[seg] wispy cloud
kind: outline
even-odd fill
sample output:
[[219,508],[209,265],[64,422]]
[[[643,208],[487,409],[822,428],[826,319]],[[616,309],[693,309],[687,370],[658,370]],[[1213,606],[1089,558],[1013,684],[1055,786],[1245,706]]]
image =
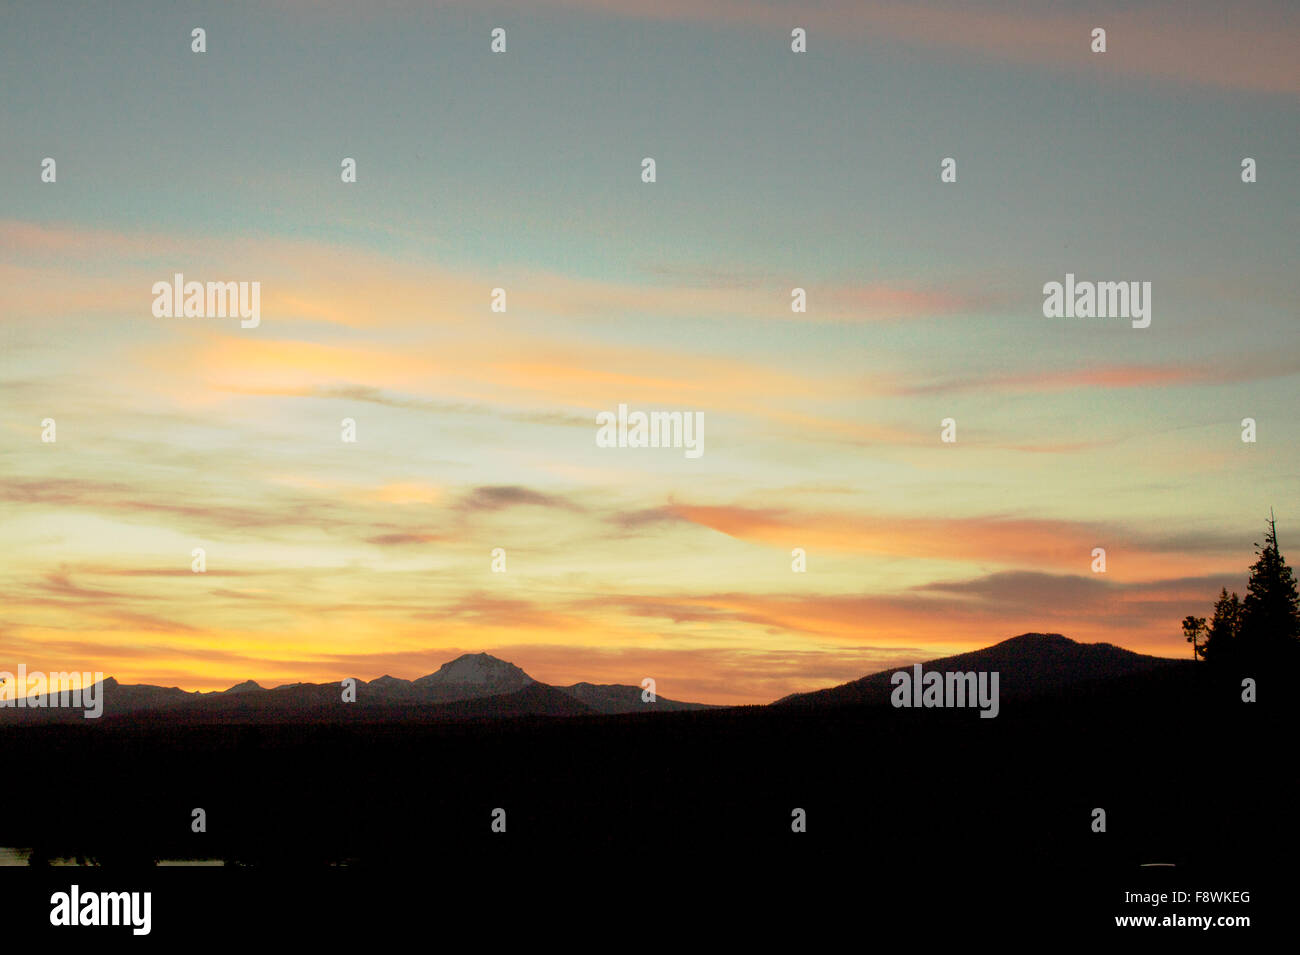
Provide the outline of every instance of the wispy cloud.
[[1064,567],[1088,566],[1093,548],[1106,541],[1117,551],[1120,540],[1131,566],[1201,568],[1239,558],[1232,542],[1216,534],[1170,546],[1158,535],[1140,534],[1129,528],[1092,522],[994,516],[923,518],[899,515],[795,511],[791,509],[673,503],[652,514],[664,519],[672,517],[738,538],[785,548],[800,546],[840,552],[889,555],[932,560],[965,560],[991,564]]
[[[686,0],[540,0],[542,8],[636,19],[720,24],[788,34],[793,25],[813,30],[814,41],[842,48],[849,44],[885,43],[943,55],[961,55],[977,60],[1086,75],[1136,77],[1175,84],[1267,93],[1300,94],[1300,75],[1294,66],[1294,51],[1300,40],[1300,14],[1292,4],[1268,0],[1235,4],[1230,15],[1219,5],[1203,0],[1160,2],[1124,7],[1108,4],[1028,7],[1013,0],[993,0],[975,5],[946,0],[824,0],[814,3],[719,0],[704,5]],[[1098,25],[1107,29],[1109,41],[1105,62],[1095,59],[1089,49],[1090,32]]]

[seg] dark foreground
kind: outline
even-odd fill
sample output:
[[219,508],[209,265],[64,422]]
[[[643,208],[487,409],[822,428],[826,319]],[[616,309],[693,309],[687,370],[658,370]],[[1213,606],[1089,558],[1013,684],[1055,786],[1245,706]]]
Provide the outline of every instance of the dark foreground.
[[[143,725],[114,721],[0,730],[6,772],[0,826],[0,845],[35,847],[35,860],[73,855],[94,858],[102,868],[0,869],[0,919],[38,931],[48,927],[49,893],[71,885],[154,891],[154,937],[269,917],[287,934],[350,926],[502,917],[493,930],[508,931],[508,914],[540,916],[567,930],[605,919],[654,944],[689,914],[708,915],[719,932],[809,930],[840,920],[870,934],[921,931],[995,938],[1024,931],[1161,933],[1161,928],[1115,928],[1115,915],[1250,915],[1252,928],[1211,928],[1205,932],[1259,934],[1283,900],[1297,848],[1296,709],[1275,700],[1290,689],[1263,681],[1260,703],[1242,704],[1239,690],[1184,668],[1072,691],[1048,701],[1004,698],[998,719],[980,719],[976,710],[895,710],[889,707],[762,708],[620,717],[505,720],[458,724]],[[1126,905],[1125,891],[1249,891],[1251,903]],[[238,870],[154,869],[154,859],[221,858]],[[206,810],[207,832],[191,832],[193,809]],[[790,831],[795,808],[807,811],[807,832]],[[506,810],[506,832],[491,831],[496,808]],[[1106,832],[1092,831],[1095,808],[1106,810]]]

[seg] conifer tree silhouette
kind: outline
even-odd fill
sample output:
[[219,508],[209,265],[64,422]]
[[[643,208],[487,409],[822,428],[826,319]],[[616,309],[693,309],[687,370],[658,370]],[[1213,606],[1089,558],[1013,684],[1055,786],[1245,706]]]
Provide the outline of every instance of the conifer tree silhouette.
[[[1300,600],[1295,575],[1280,552],[1274,515],[1271,509],[1264,545],[1255,544],[1257,559],[1250,569],[1250,575],[1244,600],[1224,587],[1215,603],[1211,620],[1204,630],[1206,640],[1199,652],[1204,659],[1218,668],[1237,670],[1261,666],[1300,666]],[[1184,632],[1195,647],[1194,632],[1188,628],[1203,620],[1190,615],[1183,620]]]
[[1193,654],[1194,659],[1200,659],[1204,654],[1206,648],[1202,645],[1198,645],[1198,640],[1206,631],[1206,618],[1189,615],[1183,619],[1182,627],[1186,640],[1192,644]]
[[1257,560],[1252,567],[1246,594],[1242,602],[1239,638],[1242,652],[1247,658],[1255,661],[1294,662],[1300,649],[1300,599],[1294,574],[1281,554],[1277,539],[1275,520],[1270,510],[1269,529],[1263,547],[1257,551]]
[[1208,663],[1216,663],[1230,659],[1236,649],[1240,628],[1241,604],[1240,599],[1235,591],[1230,594],[1224,587],[1214,606],[1212,617],[1206,631],[1206,642],[1201,649],[1201,655]]

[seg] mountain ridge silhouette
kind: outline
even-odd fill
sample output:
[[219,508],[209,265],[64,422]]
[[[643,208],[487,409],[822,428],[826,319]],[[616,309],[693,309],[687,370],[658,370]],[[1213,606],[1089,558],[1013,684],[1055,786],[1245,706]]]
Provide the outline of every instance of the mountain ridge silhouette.
[[[1166,666],[1194,665],[1193,661],[1150,656],[1106,643],[1080,643],[1057,633],[1030,632],[1018,635],[981,649],[922,662],[923,671],[955,672],[986,671],[999,673],[1001,695],[1030,696],[1059,692],[1084,683],[1126,678]],[[785,696],[774,702],[772,706],[811,706],[884,703],[890,700],[893,673],[912,669],[910,664],[873,673],[837,686]]]
[[[355,704],[343,704],[343,682],[284,684],[266,689],[250,679],[222,691],[188,691],[145,684],[122,684],[113,677],[103,679],[104,718],[125,717],[144,719],[157,714],[238,722],[343,720],[450,721],[526,716],[614,715],[726,708],[715,705],[677,701],[658,696],[652,704],[644,700],[642,686],[580,682],[561,687],[541,683],[514,664],[484,652],[461,654],[432,673],[410,680],[385,675],[368,682],[357,678]],[[978,650],[922,662],[925,671],[999,671],[1003,696],[1054,694],[1082,684],[1136,676],[1161,667],[1192,663],[1136,653],[1108,643],[1083,644],[1056,633],[1024,633]],[[897,666],[831,687],[784,696],[766,706],[774,708],[888,703]],[[82,720],[80,709],[0,708],[0,723]]]
[[[432,673],[410,680],[385,675],[368,682],[355,677],[355,705],[367,712],[349,714],[343,705],[343,681],[324,683],[292,683],[266,688],[249,679],[221,691],[192,691],[146,684],[123,684],[113,677],[102,679],[103,718],[144,715],[161,712],[225,717],[250,721],[259,715],[274,720],[337,717],[344,719],[470,719],[517,716],[560,716],[710,709],[716,706],[657,697],[653,703],[643,701],[641,686],[579,682],[569,686],[552,686],[535,680],[517,665],[482,652],[462,654]],[[40,707],[0,708],[0,722],[83,720],[81,709]]]

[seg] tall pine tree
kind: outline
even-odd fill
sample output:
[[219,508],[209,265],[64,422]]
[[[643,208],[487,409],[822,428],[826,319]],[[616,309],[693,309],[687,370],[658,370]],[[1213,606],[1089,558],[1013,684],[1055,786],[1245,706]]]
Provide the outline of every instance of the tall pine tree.
[[1235,591],[1230,595],[1224,587],[1214,606],[1212,617],[1206,631],[1206,641],[1201,653],[1206,662],[1216,664],[1231,660],[1237,649],[1240,630],[1241,610],[1240,599]]
[[1251,569],[1247,592],[1241,605],[1239,642],[1243,657],[1250,662],[1293,662],[1300,656],[1300,599],[1294,574],[1281,555],[1277,540],[1275,521],[1270,513],[1269,530],[1263,547],[1256,552],[1258,557]]

